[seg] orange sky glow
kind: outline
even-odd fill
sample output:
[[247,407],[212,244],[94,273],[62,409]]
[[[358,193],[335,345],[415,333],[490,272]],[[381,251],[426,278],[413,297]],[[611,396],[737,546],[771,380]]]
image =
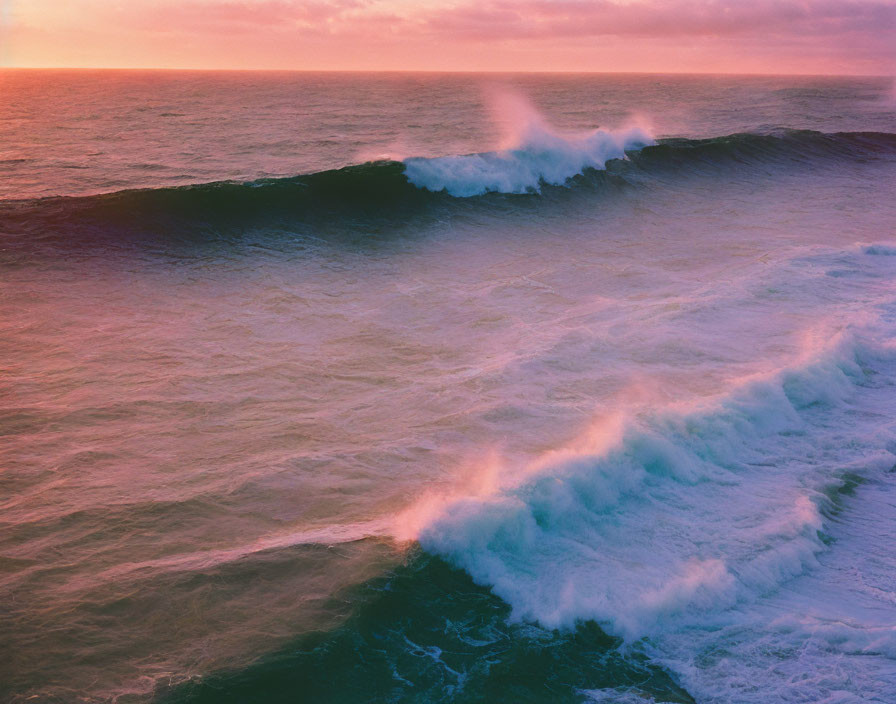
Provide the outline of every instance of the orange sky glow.
[[893,75],[896,71],[896,0],[127,0],[0,0],[0,67],[106,67],[227,69],[684,72],[715,73],[795,73]]

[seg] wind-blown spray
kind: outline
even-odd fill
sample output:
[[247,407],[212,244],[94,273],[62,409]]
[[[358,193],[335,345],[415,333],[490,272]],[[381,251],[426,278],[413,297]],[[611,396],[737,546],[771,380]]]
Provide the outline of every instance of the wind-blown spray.
[[405,160],[407,178],[415,185],[431,191],[445,191],[454,196],[474,196],[489,192],[516,193],[538,192],[542,185],[562,185],[572,177],[588,169],[603,169],[610,159],[625,159],[626,152],[654,144],[653,138],[641,127],[633,126],[618,130],[595,130],[579,133],[568,133],[555,129],[535,107],[519,94],[504,92],[496,95],[492,101],[492,113],[505,132],[498,150],[484,153],[427,158],[410,158]]

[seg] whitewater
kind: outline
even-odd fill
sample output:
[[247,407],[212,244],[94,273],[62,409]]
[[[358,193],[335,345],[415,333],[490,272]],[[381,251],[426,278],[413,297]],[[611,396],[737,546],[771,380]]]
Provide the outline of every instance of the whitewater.
[[472,702],[896,702],[896,198],[896,124],[890,79],[615,76],[406,76],[114,73],[100,86],[90,74],[3,72],[0,79],[17,100],[0,107],[8,177],[0,186],[0,463],[0,641],[0,701],[162,702]]
[[456,156],[452,155],[432,158],[412,157],[404,160],[404,171],[409,181],[417,187],[436,192],[443,191],[459,198],[494,192],[517,194],[540,191],[542,185],[563,185],[571,178],[588,169],[604,169],[610,159],[625,159],[626,153],[655,143],[646,130],[638,126],[612,131],[597,129],[579,134],[563,134],[550,127],[542,115],[520,95],[505,92],[490,96],[492,111],[503,123],[505,132],[501,139],[505,148],[490,152]]
[[[875,305],[879,319],[856,328],[810,330],[806,349],[792,365],[736,381],[726,394],[695,404],[635,404],[627,417],[600,418],[579,442],[547,453],[516,476],[511,468],[487,492],[428,505],[418,534],[422,546],[461,566],[512,606],[512,618],[567,630],[590,618],[674,668],[698,701],[886,701],[896,696],[896,626],[892,618],[893,561],[888,549],[889,531],[877,525],[892,520],[896,465],[896,424],[893,420],[896,343],[892,323],[896,302]],[[812,257],[822,276],[832,275],[829,267],[849,265],[849,275],[885,280],[892,296],[893,264],[867,260],[885,247],[866,247]],[[853,516],[849,498],[857,493],[868,497],[874,517]],[[876,526],[859,538],[843,524],[862,519]]]

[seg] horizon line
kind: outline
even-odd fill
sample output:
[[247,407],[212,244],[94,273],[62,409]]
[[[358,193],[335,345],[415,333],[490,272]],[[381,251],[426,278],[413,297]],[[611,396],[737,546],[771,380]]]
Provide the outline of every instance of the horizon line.
[[637,71],[565,70],[496,70],[489,69],[475,70],[451,69],[375,69],[335,68],[317,69],[293,68],[232,68],[176,67],[114,66],[0,66],[0,71],[141,71],[168,72],[247,73],[277,73],[390,74],[504,75],[647,75],[670,76],[719,76],[742,77],[817,77],[840,78],[896,78],[896,74],[828,73],[778,73],[756,72],[703,72],[681,71]]

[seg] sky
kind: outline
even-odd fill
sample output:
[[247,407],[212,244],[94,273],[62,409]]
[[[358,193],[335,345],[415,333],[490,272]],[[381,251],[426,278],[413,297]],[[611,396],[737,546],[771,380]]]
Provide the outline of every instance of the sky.
[[896,0],[0,0],[0,65],[30,67],[112,67],[234,69],[667,72],[896,75]]

